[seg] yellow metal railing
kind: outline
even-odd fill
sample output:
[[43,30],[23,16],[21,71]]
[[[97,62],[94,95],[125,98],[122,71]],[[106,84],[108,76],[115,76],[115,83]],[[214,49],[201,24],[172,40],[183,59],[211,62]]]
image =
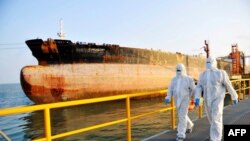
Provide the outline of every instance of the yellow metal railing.
[[[250,79],[240,79],[238,80],[231,80],[231,84],[232,84],[239,97],[238,99],[240,100],[244,100],[246,96],[245,97],[247,88],[248,90],[248,94],[249,94],[250,88]],[[202,118],[203,110],[203,106],[201,106],[203,105],[199,106],[198,117],[201,118]],[[248,87],[247,87],[246,82],[249,82],[247,83],[248,85]],[[229,94],[228,92],[225,94]],[[242,95],[242,99],[241,97]]]
[[[239,88],[237,89],[236,90],[236,91],[239,97],[238,99],[240,100],[244,100],[246,97],[246,90],[248,90],[248,94],[249,94],[250,88],[250,79],[240,79],[238,80],[232,80],[231,82],[233,86]],[[245,83],[248,82],[247,84]]]
[[[147,96],[156,94],[166,94],[167,90],[162,90],[160,91],[146,92],[131,94],[125,94],[121,95],[98,98],[80,100],[64,102],[55,103],[38,105],[21,107],[8,108],[0,110],[0,116],[4,116],[14,114],[29,112],[39,111],[43,110],[44,112],[45,138],[36,139],[36,141],[49,141],[76,134],[81,133],[100,128],[124,122],[127,122],[127,141],[131,141],[131,120],[150,115],[171,110],[171,125],[174,130],[175,126],[175,109],[173,96],[172,98],[170,107],[161,109],[146,113],[134,116],[131,117],[131,111],[130,106],[131,106],[130,102],[131,98],[143,96]],[[67,132],[59,134],[53,135],[51,135],[51,122],[50,115],[51,117],[50,110],[52,109],[80,105],[94,103],[109,101],[122,100],[126,100],[126,118],[121,119],[96,125]],[[246,81],[248,81],[248,85],[249,87],[250,81],[250,79],[240,79],[242,80],[237,80],[231,81],[233,85],[237,84],[239,89],[236,90],[240,95],[243,90],[243,98],[245,98],[245,90],[250,88],[246,86]],[[202,106],[199,106],[199,118],[203,117],[202,116]],[[242,88],[240,87],[245,86]]]
[[[4,116],[14,114],[29,112],[41,111],[42,109],[44,112],[45,138],[37,139],[35,140],[38,141],[49,141],[76,134],[81,133],[92,130],[108,126],[124,122],[127,122],[127,141],[131,141],[131,120],[157,113],[172,110],[172,117],[174,117],[175,111],[174,103],[172,101],[171,107],[153,111],[153,112],[146,113],[134,116],[131,117],[130,110],[131,112],[130,105],[130,99],[136,97],[151,95],[158,94],[164,94],[168,91],[164,90],[160,90],[162,91],[156,91],[139,93],[131,94],[125,94],[121,95],[98,98],[80,100],[64,102],[55,103],[38,105],[21,107],[8,108],[0,110],[0,116]],[[52,109],[65,107],[74,106],[93,103],[103,102],[107,101],[122,100],[122,99],[126,100],[126,112],[127,117],[125,118],[105,123],[92,126],[63,133],[54,135],[51,135],[51,129],[50,110]],[[175,120],[176,119],[172,118],[172,127],[175,128]]]

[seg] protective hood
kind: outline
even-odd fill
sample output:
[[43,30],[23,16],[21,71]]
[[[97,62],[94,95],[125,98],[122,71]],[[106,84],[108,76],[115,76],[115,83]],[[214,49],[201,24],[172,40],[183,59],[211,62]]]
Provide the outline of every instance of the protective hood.
[[212,70],[217,69],[217,62],[215,58],[211,57],[209,57],[208,59],[207,57],[206,64],[206,68]]
[[176,67],[176,76],[182,76],[186,75],[186,69],[184,65],[182,64],[177,64]]

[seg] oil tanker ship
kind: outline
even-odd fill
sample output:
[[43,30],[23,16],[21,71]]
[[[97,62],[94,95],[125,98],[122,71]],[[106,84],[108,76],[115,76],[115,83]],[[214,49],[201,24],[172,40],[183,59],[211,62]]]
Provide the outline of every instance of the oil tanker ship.
[[205,57],[184,55],[179,53],[174,53],[157,51],[150,49],[145,49],[126,47],[120,47],[119,45],[87,43],[78,42],[74,43],[70,40],[54,39],[43,40],[41,39],[32,39],[25,42],[32,52],[33,56],[38,60],[38,65],[28,66],[23,67],[20,74],[22,88],[25,93],[30,99],[36,103],[47,103],[72,100],[82,99],[130,93],[146,91],[152,91],[165,89],[169,84],[171,79],[175,74],[175,67],[177,63],[183,63],[187,69],[187,73],[197,80],[199,75],[205,68]]

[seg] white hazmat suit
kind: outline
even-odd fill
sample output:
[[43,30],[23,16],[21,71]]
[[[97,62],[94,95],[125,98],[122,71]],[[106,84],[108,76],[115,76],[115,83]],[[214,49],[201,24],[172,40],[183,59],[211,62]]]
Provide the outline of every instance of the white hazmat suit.
[[209,120],[210,126],[210,140],[215,141],[221,141],[222,137],[223,118],[223,114],[224,100],[226,87],[231,96],[232,100],[236,101],[238,99],[238,95],[237,94],[233,88],[227,74],[224,70],[221,70],[217,69],[217,64],[215,59],[213,58],[207,58],[206,63],[206,70],[200,74],[198,83],[196,87],[195,94],[195,101],[199,100],[199,99],[203,90],[204,104],[205,108],[208,120]]
[[185,136],[186,130],[187,129],[192,130],[192,128],[194,125],[188,116],[188,109],[190,97],[193,96],[193,93],[195,86],[193,79],[186,74],[186,70],[183,64],[177,64],[176,69],[176,75],[171,81],[171,83],[168,89],[168,92],[166,98],[165,96],[166,103],[170,102],[171,101],[171,97],[174,96],[175,104],[178,111],[178,115],[177,140],[181,139],[179,140],[185,139],[186,135]]

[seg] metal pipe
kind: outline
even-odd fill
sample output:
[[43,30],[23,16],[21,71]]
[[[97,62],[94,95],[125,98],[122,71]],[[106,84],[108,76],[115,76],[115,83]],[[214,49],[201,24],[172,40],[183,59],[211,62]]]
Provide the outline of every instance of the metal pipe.
[[7,141],[11,141],[11,140],[4,132],[0,130],[0,133],[3,138]]
[[202,117],[203,111],[203,107],[202,106],[204,105],[200,105],[199,107],[199,111],[198,114],[200,115],[198,115],[200,120]]
[[127,118],[128,119],[127,122],[127,141],[131,141],[131,115],[130,110],[131,112],[130,107],[130,98],[129,95],[126,99],[126,104]]
[[[172,129],[175,129],[175,109],[174,107],[171,111],[171,120],[172,122],[171,121]],[[172,107],[176,106],[174,104],[174,98],[172,95],[171,102],[171,107]]]
[[245,100],[245,90],[246,92],[245,86],[246,88],[245,79],[243,82],[243,89],[244,87],[243,94],[243,100]]
[[45,108],[44,113],[45,128],[45,135],[47,139],[47,141],[51,141],[51,128],[50,113],[50,109],[49,108]]

